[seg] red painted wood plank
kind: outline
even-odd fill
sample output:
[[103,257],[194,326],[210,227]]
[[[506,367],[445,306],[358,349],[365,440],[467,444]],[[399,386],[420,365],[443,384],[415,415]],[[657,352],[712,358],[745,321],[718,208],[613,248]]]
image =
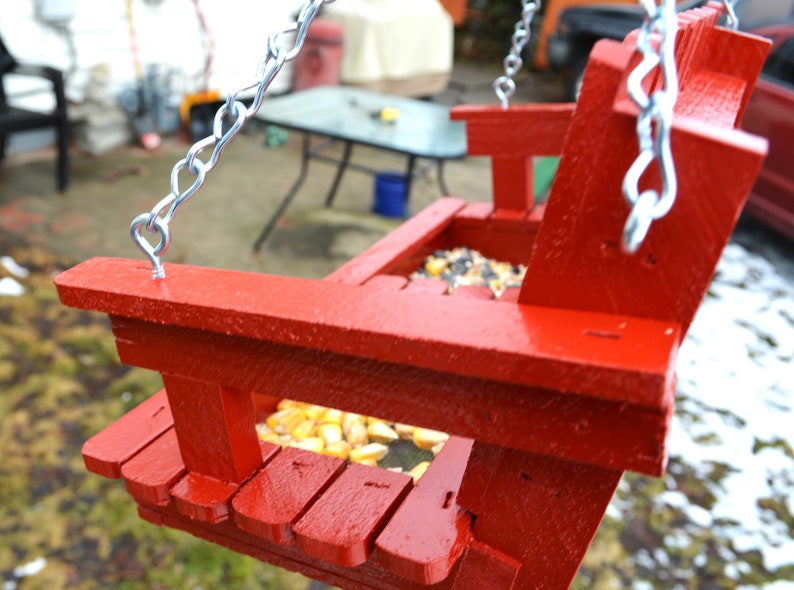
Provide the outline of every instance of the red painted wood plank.
[[603,469],[597,467],[475,442],[458,497],[459,505],[475,514],[474,536],[480,542],[522,563],[515,588],[568,588],[600,523],[622,475],[621,471]]
[[493,202],[475,202],[468,205],[455,215],[455,224],[459,225],[471,223],[479,227],[485,224],[490,217],[493,211]]
[[399,261],[408,257],[414,252],[420,250],[445,230],[456,213],[465,207],[466,203],[463,199],[447,197],[439,199],[360,254],[324,278],[328,281],[351,284],[361,284],[374,275],[386,273]]
[[184,463],[181,457],[175,432],[173,428],[167,431],[145,449],[123,465],[121,471],[128,492],[140,503],[146,504],[165,505],[171,501],[170,489],[186,472]]
[[406,287],[405,291],[412,294],[431,295],[445,295],[448,290],[448,285],[445,281],[437,279],[418,279],[409,283]]
[[261,452],[255,428],[256,418],[250,393],[235,391],[212,382],[202,381],[187,377],[163,373],[163,380],[165,384],[183,459],[188,471],[231,483],[240,483],[261,465]]
[[490,300],[494,298],[493,292],[486,286],[464,285],[460,285],[450,295],[454,297],[460,297],[484,300]]
[[389,275],[384,274],[380,275],[376,275],[363,284],[370,288],[381,290],[393,291],[402,289],[407,285],[408,281],[407,277],[395,275]]
[[[574,395],[566,388],[569,382],[572,388],[592,374],[572,368],[550,368],[558,379],[554,390],[462,376],[453,371],[433,371],[396,363],[376,361],[235,337],[114,317],[113,322],[122,363],[163,371],[190,374],[207,381],[216,380],[242,391],[257,391],[277,397],[293,397],[299,394],[302,400],[397,421],[411,423],[490,442],[540,452],[553,448],[556,456],[652,474],[660,474],[666,455],[665,437],[668,432],[675,388],[670,364],[670,378],[662,391],[648,389],[649,384],[638,383],[634,401],[608,401],[592,396]],[[614,335],[607,331],[591,335],[609,347]],[[512,306],[493,301],[491,306]],[[613,436],[617,428],[622,436]]]
[[678,342],[678,329],[675,324],[613,315],[524,305],[500,305],[495,302],[416,295],[406,291],[386,292],[330,282],[174,265],[166,280],[154,281],[145,271],[145,263],[121,259],[91,259],[55,278],[65,304],[122,316],[143,318],[153,323],[171,324],[342,354],[452,372],[479,378],[491,378],[658,407],[658,393],[664,389]]
[[440,452],[431,463],[427,470],[376,540],[377,558],[380,563],[400,577],[424,584],[435,584],[447,578],[455,562],[471,540],[471,517],[459,508],[456,498],[474,441],[452,436]]
[[409,476],[359,464],[352,464],[328,489],[293,527],[298,547],[309,556],[337,565],[351,567],[363,564],[369,559],[375,538],[385,525],[388,519],[411,488],[412,481]]
[[[295,545],[279,545],[254,536],[235,527],[232,519],[222,523],[212,524],[193,520],[175,511],[173,505],[166,507],[157,507],[156,511],[148,511],[147,520],[176,529],[188,532],[192,535],[215,543],[280,567],[295,571],[333,586],[343,587],[347,590],[431,590],[445,590],[450,588],[452,580],[447,580],[431,587],[414,583],[398,577],[371,561],[353,568],[339,566],[315,559],[305,554]],[[458,568],[457,564],[450,577],[455,577]]]
[[227,520],[230,514],[230,500],[238,488],[237,484],[229,483],[196,473],[187,473],[171,490],[178,511],[192,519],[212,523],[218,523]]
[[173,420],[167,401],[165,389],[160,391],[84,443],[82,453],[86,467],[89,471],[108,478],[121,478],[121,466],[173,425]]
[[520,289],[516,287],[512,287],[505,290],[499,298],[498,301],[506,303],[516,303],[518,300]]
[[452,584],[452,590],[513,589],[521,566],[520,562],[481,543],[475,541],[468,548],[465,554],[460,560],[460,569]]
[[240,489],[232,502],[235,521],[241,529],[269,541],[286,545],[294,543],[292,525],[345,468],[345,462],[340,459],[288,447]]
[[[171,488],[170,492],[175,501],[175,506],[179,512],[192,519],[210,523],[218,523],[227,520],[231,513],[231,505],[230,501],[239,488],[237,484],[221,481],[215,478],[190,471]],[[261,463],[267,464],[281,451],[280,447],[271,443],[259,442],[258,446],[260,451]]]
[[461,105],[453,108],[450,115],[452,120],[466,120],[468,151],[469,155],[504,155],[514,157],[518,155],[559,155],[562,149],[564,138],[576,107],[575,103],[555,103],[553,104],[534,104],[512,105],[506,110],[494,105]]
[[635,118],[611,111],[612,97],[603,91],[605,87],[617,87],[623,79],[623,70],[633,57],[632,48],[604,41],[595,46],[588,68],[592,85],[585,84],[579,106],[570,128],[566,147],[530,261],[519,303],[625,314],[680,323],[686,332],[713,275],[714,270],[765,154],[765,141],[738,131],[709,126],[693,119],[679,117],[674,120],[671,144],[676,158],[679,192],[675,205],[665,218],[655,222],[639,251],[630,257],[622,252],[619,245],[628,210],[621,192],[622,178],[637,154],[625,147],[635,141]]
[[467,120],[468,154],[473,155],[488,155],[492,157],[493,203],[495,211],[524,212],[534,208],[533,165],[532,157],[538,155],[557,155],[561,153],[564,138],[575,108],[575,104],[556,104],[534,105],[514,105],[508,109],[492,106],[469,105],[452,108],[451,119]]
[[715,29],[712,33],[715,42],[703,48],[700,56],[702,60],[701,67],[715,72],[734,76],[743,79],[746,83],[734,126],[737,126],[742,119],[746,107],[772,44],[768,39],[742,32],[736,32],[724,29]]

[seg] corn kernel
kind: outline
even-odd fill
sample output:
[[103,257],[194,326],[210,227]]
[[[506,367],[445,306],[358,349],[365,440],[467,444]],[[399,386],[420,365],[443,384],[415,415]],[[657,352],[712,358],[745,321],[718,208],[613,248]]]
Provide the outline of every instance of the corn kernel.
[[448,261],[444,259],[431,256],[425,263],[424,268],[431,276],[436,277],[440,275],[446,269],[448,265]]
[[290,434],[295,438],[306,438],[315,437],[321,422],[311,419],[306,419],[296,426]]
[[364,465],[366,465],[372,467],[378,467],[377,461],[373,459],[363,459],[357,462],[358,463]]
[[422,428],[416,428],[413,434],[413,442],[418,447],[425,450],[430,450],[439,443],[445,442],[450,438],[448,434],[438,431]]
[[288,408],[295,407],[299,404],[297,401],[285,398],[278,403],[276,407],[277,410],[282,410]]
[[263,423],[257,423],[255,426],[257,434],[260,440],[264,439],[261,437],[268,436],[274,434],[270,427]]
[[408,474],[412,477],[415,483],[423,476],[430,464],[428,461],[423,461],[410,470]]
[[327,409],[322,418],[322,422],[327,423],[339,424],[341,425],[344,412],[340,410],[333,408]]
[[306,415],[309,418],[315,420],[321,420],[328,408],[324,406],[313,404],[309,404],[306,403],[298,405],[301,409]]
[[269,428],[278,434],[287,434],[291,432],[302,422],[306,419],[305,415],[298,407],[290,407],[276,412],[272,414],[266,419],[266,423]]
[[322,423],[317,430],[317,435],[323,439],[326,445],[343,440],[343,433],[340,425],[333,423]]
[[291,442],[292,438],[288,435],[280,435],[272,432],[266,435],[260,435],[259,438],[260,441],[276,444],[283,447],[287,446]]
[[359,414],[348,412],[344,412],[341,423],[344,431],[346,431],[353,422],[359,422],[363,424],[365,423],[366,419],[365,417]]
[[351,449],[349,456],[350,461],[358,463],[368,459],[377,461],[383,458],[388,452],[388,448],[384,445],[380,443],[370,443],[361,447]]
[[324,448],[324,444],[321,438],[317,437],[308,437],[310,438],[294,439],[290,441],[288,446],[318,453],[322,452]]
[[399,438],[397,432],[384,422],[377,421],[369,424],[367,428],[367,433],[370,439],[377,442],[386,443],[394,441]]
[[363,422],[354,420],[349,422],[349,425],[346,429],[343,425],[343,430],[346,440],[354,447],[365,446],[369,441],[367,433],[367,429]]
[[328,443],[323,450],[322,454],[340,458],[345,460],[348,458],[350,451],[350,445],[347,441],[339,440],[339,441]]
[[401,440],[412,440],[414,431],[417,427],[409,425],[400,423],[394,423],[394,429],[397,434]]

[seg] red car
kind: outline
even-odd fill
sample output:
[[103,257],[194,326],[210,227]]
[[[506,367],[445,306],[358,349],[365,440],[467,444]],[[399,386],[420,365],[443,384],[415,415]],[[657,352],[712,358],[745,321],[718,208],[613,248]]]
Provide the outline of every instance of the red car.
[[773,45],[743,118],[742,128],[752,133],[766,137],[769,141],[769,152],[746,205],[744,212],[794,240],[794,19],[793,21],[752,28],[750,32],[772,39]]

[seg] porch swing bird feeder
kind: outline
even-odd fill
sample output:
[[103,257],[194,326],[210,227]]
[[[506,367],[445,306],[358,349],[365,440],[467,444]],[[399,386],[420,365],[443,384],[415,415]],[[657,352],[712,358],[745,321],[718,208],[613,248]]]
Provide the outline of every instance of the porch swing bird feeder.
[[[232,96],[217,115],[214,135],[194,145],[172,174],[172,191],[152,212],[136,218],[131,231],[153,264],[127,259],[93,258],[57,276],[55,283],[64,304],[109,314],[121,362],[160,372],[165,388],[87,441],[82,451],[89,471],[124,481],[144,520],[177,529],[333,585],[358,589],[492,589],[568,588],[625,469],[655,476],[663,474],[674,401],[676,356],[765,155],[766,143],[737,129],[769,47],[768,41],[717,25],[725,6],[716,2],[677,15],[646,0],[646,25],[623,42],[601,41],[592,50],[578,103],[455,107],[451,117],[466,121],[469,153],[493,159],[493,202],[468,203],[461,198],[442,198],[321,281],[161,263],[171,237],[167,222],[217,163],[223,146],[261,103],[265,87],[287,59],[292,59],[323,0],[310,0],[290,29],[299,39],[289,52],[281,48],[280,35],[272,36],[254,103],[248,110]],[[286,398],[447,432],[451,437],[416,484],[409,475],[258,440],[255,423]],[[434,281],[407,279],[429,253],[464,245],[489,257],[528,266],[522,285],[494,300],[483,288],[468,286],[449,294]],[[560,165],[546,204],[537,204],[532,193],[531,160],[541,155],[560,155]],[[178,178],[192,174],[195,185],[181,192]],[[197,154],[211,145],[215,148],[207,164]],[[236,120],[228,131],[220,132],[224,118]],[[664,170],[672,154],[676,170]]]

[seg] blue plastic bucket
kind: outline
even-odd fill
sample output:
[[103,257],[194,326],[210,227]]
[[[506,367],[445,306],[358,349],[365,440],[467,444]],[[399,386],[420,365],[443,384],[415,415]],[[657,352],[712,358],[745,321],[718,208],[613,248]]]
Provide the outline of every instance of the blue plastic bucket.
[[403,218],[407,217],[407,208],[405,199],[407,184],[406,175],[398,172],[381,172],[375,176],[375,191],[373,209],[374,212],[385,217],[398,218]]

